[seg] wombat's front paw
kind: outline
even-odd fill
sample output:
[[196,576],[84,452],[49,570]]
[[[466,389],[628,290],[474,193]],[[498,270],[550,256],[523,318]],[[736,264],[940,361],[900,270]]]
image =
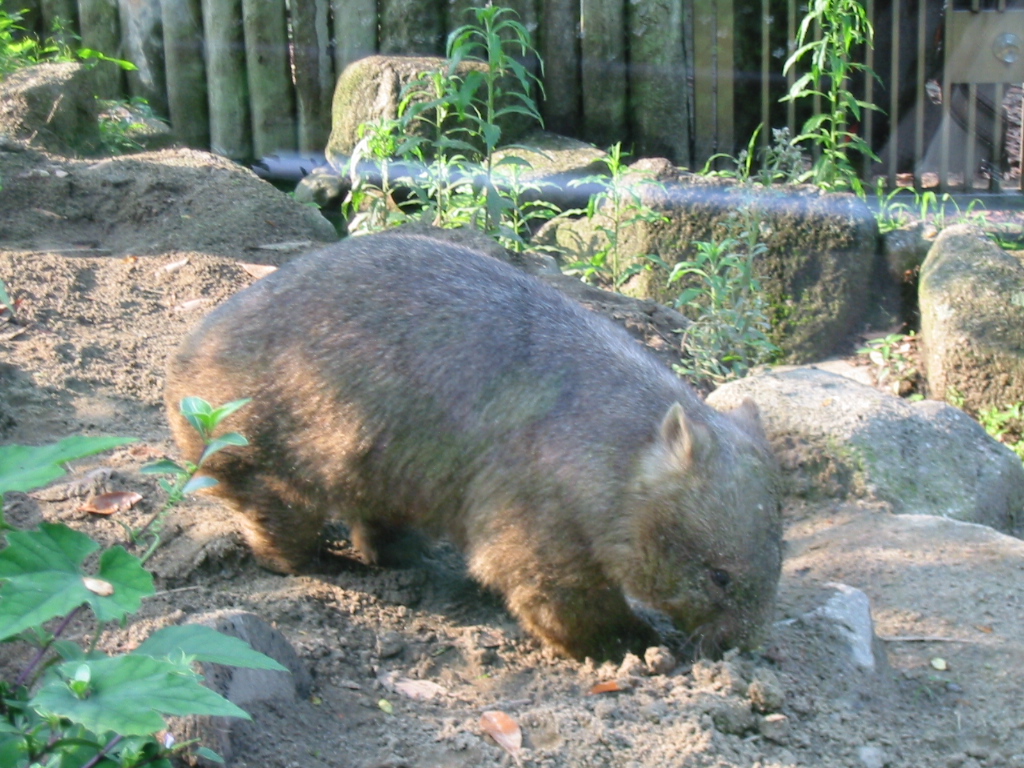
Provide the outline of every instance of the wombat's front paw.
[[418,531],[405,528],[380,527],[365,523],[354,523],[350,526],[350,537],[353,545],[365,562],[371,565],[395,568],[406,568],[413,567],[420,563],[427,547],[428,539]]
[[526,627],[546,643],[562,653],[578,659],[589,657],[599,660],[620,660],[628,651],[642,656],[646,648],[659,644],[659,637],[656,631],[632,612],[621,592],[612,588],[595,590],[573,590],[555,595],[533,592],[528,589],[516,589],[509,599],[510,607]]

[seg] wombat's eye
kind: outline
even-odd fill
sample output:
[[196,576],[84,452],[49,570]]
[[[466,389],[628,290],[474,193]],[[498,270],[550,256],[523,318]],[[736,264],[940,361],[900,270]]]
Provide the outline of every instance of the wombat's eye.
[[729,585],[731,578],[728,572],[718,569],[710,569],[710,577],[714,584],[724,589]]

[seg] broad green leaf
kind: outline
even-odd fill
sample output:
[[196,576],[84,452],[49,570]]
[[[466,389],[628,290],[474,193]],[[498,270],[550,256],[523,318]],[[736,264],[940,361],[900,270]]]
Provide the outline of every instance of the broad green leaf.
[[139,469],[142,474],[166,474],[183,475],[188,474],[188,471],[173,461],[168,459],[163,459],[145,465]]
[[88,603],[101,621],[115,620],[137,609],[143,595],[152,594],[152,576],[142,568],[137,559],[118,546],[106,551],[101,558],[98,577],[110,583],[114,592],[108,596],[98,595],[86,586],[82,564],[86,557],[97,549],[98,545],[87,536],[60,524],[43,523],[38,530],[28,532],[16,531],[8,534],[8,545],[0,554],[0,640],[8,638],[57,616],[65,615],[84,603]]
[[229,636],[203,625],[186,624],[166,627],[155,632],[131,653],[145,655],[156,658],[174,658],[182,654],[201,661],[233,666],[283,671],[288,669],[268,656],[253,650],[249,644],[237,638]]
[[99,620],[104,622],[119,620],[125,615],[137,611],[141,604],[142,598],[152,595],[154,591],[152,574],[143,568],[138,558],[118,545],[105,551],[101,556],[98,577],[111,583],[114,588],[113,594],[108,597],[94,596],[88,602]]
[[27,492],[45,485],[65,474],[64,463],[136,441],[136,438],[71,436],[50,445],[40,446],[0,445],[0,496],[9,491]]
[[253,398],[243,398],[225,404],[213,410],[211,417],[213,423],[215,426],[236,411],[251,402]]
[[249,444],[248,440],[243,436],[236,432],[231,432],[212,439],[207,445],[199,461],[200,466],[210,456],[223,449],[230,446],[245,446]]
[[185,484],[181,491],[182,495],[187,495],[203,489],[213,487],[218,484],[217,479],[207,475],[195,475]]
[[225,762],[223,757],[222,757],[217,753],[205,747],[199,747],[194,754],[205,759],[211,761],[221,764]]
[[[250,718],[243,710],[199,683],[194,675],[182,674],[180,667],[168,661],[137,654],[130,654],[104,659],[60,664],[30,703],[40,713],[66,717],[95,732],[113,731],[126,736],[151,734],[165,727],[163,715],[185,716],[193,714]],[[88,696],[83,699],[76,697],[63,677],[70,677],[82,663],[89,665],[91,682]]]

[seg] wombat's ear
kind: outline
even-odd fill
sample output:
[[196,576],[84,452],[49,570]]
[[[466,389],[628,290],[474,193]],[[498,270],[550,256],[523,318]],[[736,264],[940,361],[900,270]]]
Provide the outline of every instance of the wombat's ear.
[[760,414],[759,408],[753,399],[747,395],[739,405],[726,413],[740,428],[754,438],[761,440],[767,440]]
[[660,437],[663,444],[680,462],[684,467],[698,463],[710,453],[714,445],[714,437],[707,426],[687,416],[682,406],[677,402],[670,407],[660,426]]

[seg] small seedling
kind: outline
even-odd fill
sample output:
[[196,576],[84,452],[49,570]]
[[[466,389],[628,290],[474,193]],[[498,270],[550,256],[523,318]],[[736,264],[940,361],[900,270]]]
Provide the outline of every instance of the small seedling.
[[909,334],[895,333],[867,342],[865,346],[857,350],[858,354],[866,356],[876,366],[875,377],[879,385],[889,386],[895,395],[904,396],[912,393],[916,387],[918,373],[911,356],[918,339],[912,330]]
[[160,478],[159,485],[167,494],[166,502],[143,527],[137,530],[128,528],[129,539],[138,545],[146,535],[151,538],[142,559],[145,563],[160,544],[160,534],[168,512],[190,494],[217,484],[216,479],[198,473],[204,463],[214,454],[231,446],[244,446],[248,444],[247,439],[236,431],[214,436],[220,424],[233,413],[250,402],[251,398],[238,400],[216,407],[199,397],[185,397],[180,404],[180,412],[201,437],[205,447],[197,462],[184,461],[182,465],[168,459],[163,459],[144,466],[141,471],[146,474],[169,474],[172,479]]
[[1006,445],[1024,461],[1024,403],[1018,401],[1003,408],[995,406],[979,411],[978,420],[990,436]]

